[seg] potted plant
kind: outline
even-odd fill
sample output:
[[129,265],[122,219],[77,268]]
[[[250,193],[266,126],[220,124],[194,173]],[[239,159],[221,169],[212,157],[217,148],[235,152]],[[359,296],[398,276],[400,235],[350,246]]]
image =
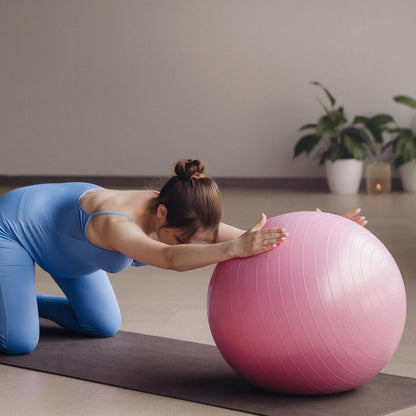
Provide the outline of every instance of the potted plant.
[[[385,149],[392,146],[395,159],[394,160],[394,166],[399,169],[403,189],[408,192],[416,192],[416,115],[413,119],[412,128],[403,128],[397,125],[393,128],[388,130],[396,136],[383,148]],[[416,100],[410,96],[395,96],[393,100],[416,110]]]
[[308,134],[304,135],[297,141],[294,151],[294,158],[303,153],[307,155],[316,150],[320,164],[325,164],[328,184],[331,192],[340,193],[356,193],[360,187],[364,161],[369,154],[375,154],[375,144],[382,140],[382,134],[388,123],[392,121],[391,116],[380,114],[370,118],[362,116],[356,116],[352,123],[349,123],[342,106],[337,107],[335,99],[328,89],[315,81],[310,83],[321,88],[329,101],[329,107],[319,100],[324,112],[316,123],[307,124],[301,127],[299,131],[310,130]]

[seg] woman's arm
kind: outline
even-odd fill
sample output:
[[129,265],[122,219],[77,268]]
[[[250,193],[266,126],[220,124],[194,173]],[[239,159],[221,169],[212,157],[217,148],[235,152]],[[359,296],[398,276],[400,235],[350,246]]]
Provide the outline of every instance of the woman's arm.
[[223,242],[232,240],[236,239],[240,237],[244,234],[246,230],[239,229],[235,227],[222,223],[221,222],[219,228],[218,233],[217,242]]
[[149,238],[137,225],[129,221],[117,221],[109,223],[105,230],[103,237],[107,243],[114,251],[118,251],[135,260],[157,267],[179,271],[191,270],[224,261],[236,257],[248,257],[268,251],[284,240],[286,234],[281,230],[276,228],[262,229],[266,220],[264,215],[261,220],[241,238],[214,244],[201,244],[167,245]]

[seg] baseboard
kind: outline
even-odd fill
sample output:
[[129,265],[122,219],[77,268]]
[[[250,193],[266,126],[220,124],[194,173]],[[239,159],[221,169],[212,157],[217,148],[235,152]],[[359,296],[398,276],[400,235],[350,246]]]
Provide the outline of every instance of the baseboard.
[[[19,187],[42,183],[77,182],[87,182],[96,184],[105,187],[142,188],[160,188],[168,178],[167,177],[141,176],[109,176],[63,175],[59,176],[53,175],[49,176],[31,175],[0,175],[0,186],[13,187]],[[326,178],[318,177],[291,177],[287,178],[281,177],[214,177],[221,188],[273,189],[286,190],[294,190],[324,192],[328,191]],[[392,178],[392,191],[398,191],[402,190],[399,178]],[[363,179],[360,187],[361,191],[365,191],[365,180]]]

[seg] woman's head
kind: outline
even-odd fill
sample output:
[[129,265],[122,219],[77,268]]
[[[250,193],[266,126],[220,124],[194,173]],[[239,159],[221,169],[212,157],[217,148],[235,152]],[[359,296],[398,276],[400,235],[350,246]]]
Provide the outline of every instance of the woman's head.
[[162,228],[176,229],[180,230],[180,237],[176,243],[185,243],[190,241],[196,234],[204,235],[211,234],[211,241],[215,241],[217,236],[219,224],[221,220],[223,212],[221,194],[215,181],[204,173],[205,166],[202,161],[189,159],[177,162],[175,169],[175,173],[162,188],[152,207],[153,213],[162,212],[166,217],[166,221]]

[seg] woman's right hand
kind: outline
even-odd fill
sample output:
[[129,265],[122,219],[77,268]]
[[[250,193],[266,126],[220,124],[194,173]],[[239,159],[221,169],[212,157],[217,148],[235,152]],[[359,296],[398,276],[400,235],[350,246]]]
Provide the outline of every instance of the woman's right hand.
[[274,248],[278,244],[284,241],[288,234],[284,228],[263,228],[266,222],[266,218],[265,214],[262,214],[261,218],[257,224],[246,232],[238,239],[234,240],[234,253],[235,257],[247,257],[252,256],[266,252]]

